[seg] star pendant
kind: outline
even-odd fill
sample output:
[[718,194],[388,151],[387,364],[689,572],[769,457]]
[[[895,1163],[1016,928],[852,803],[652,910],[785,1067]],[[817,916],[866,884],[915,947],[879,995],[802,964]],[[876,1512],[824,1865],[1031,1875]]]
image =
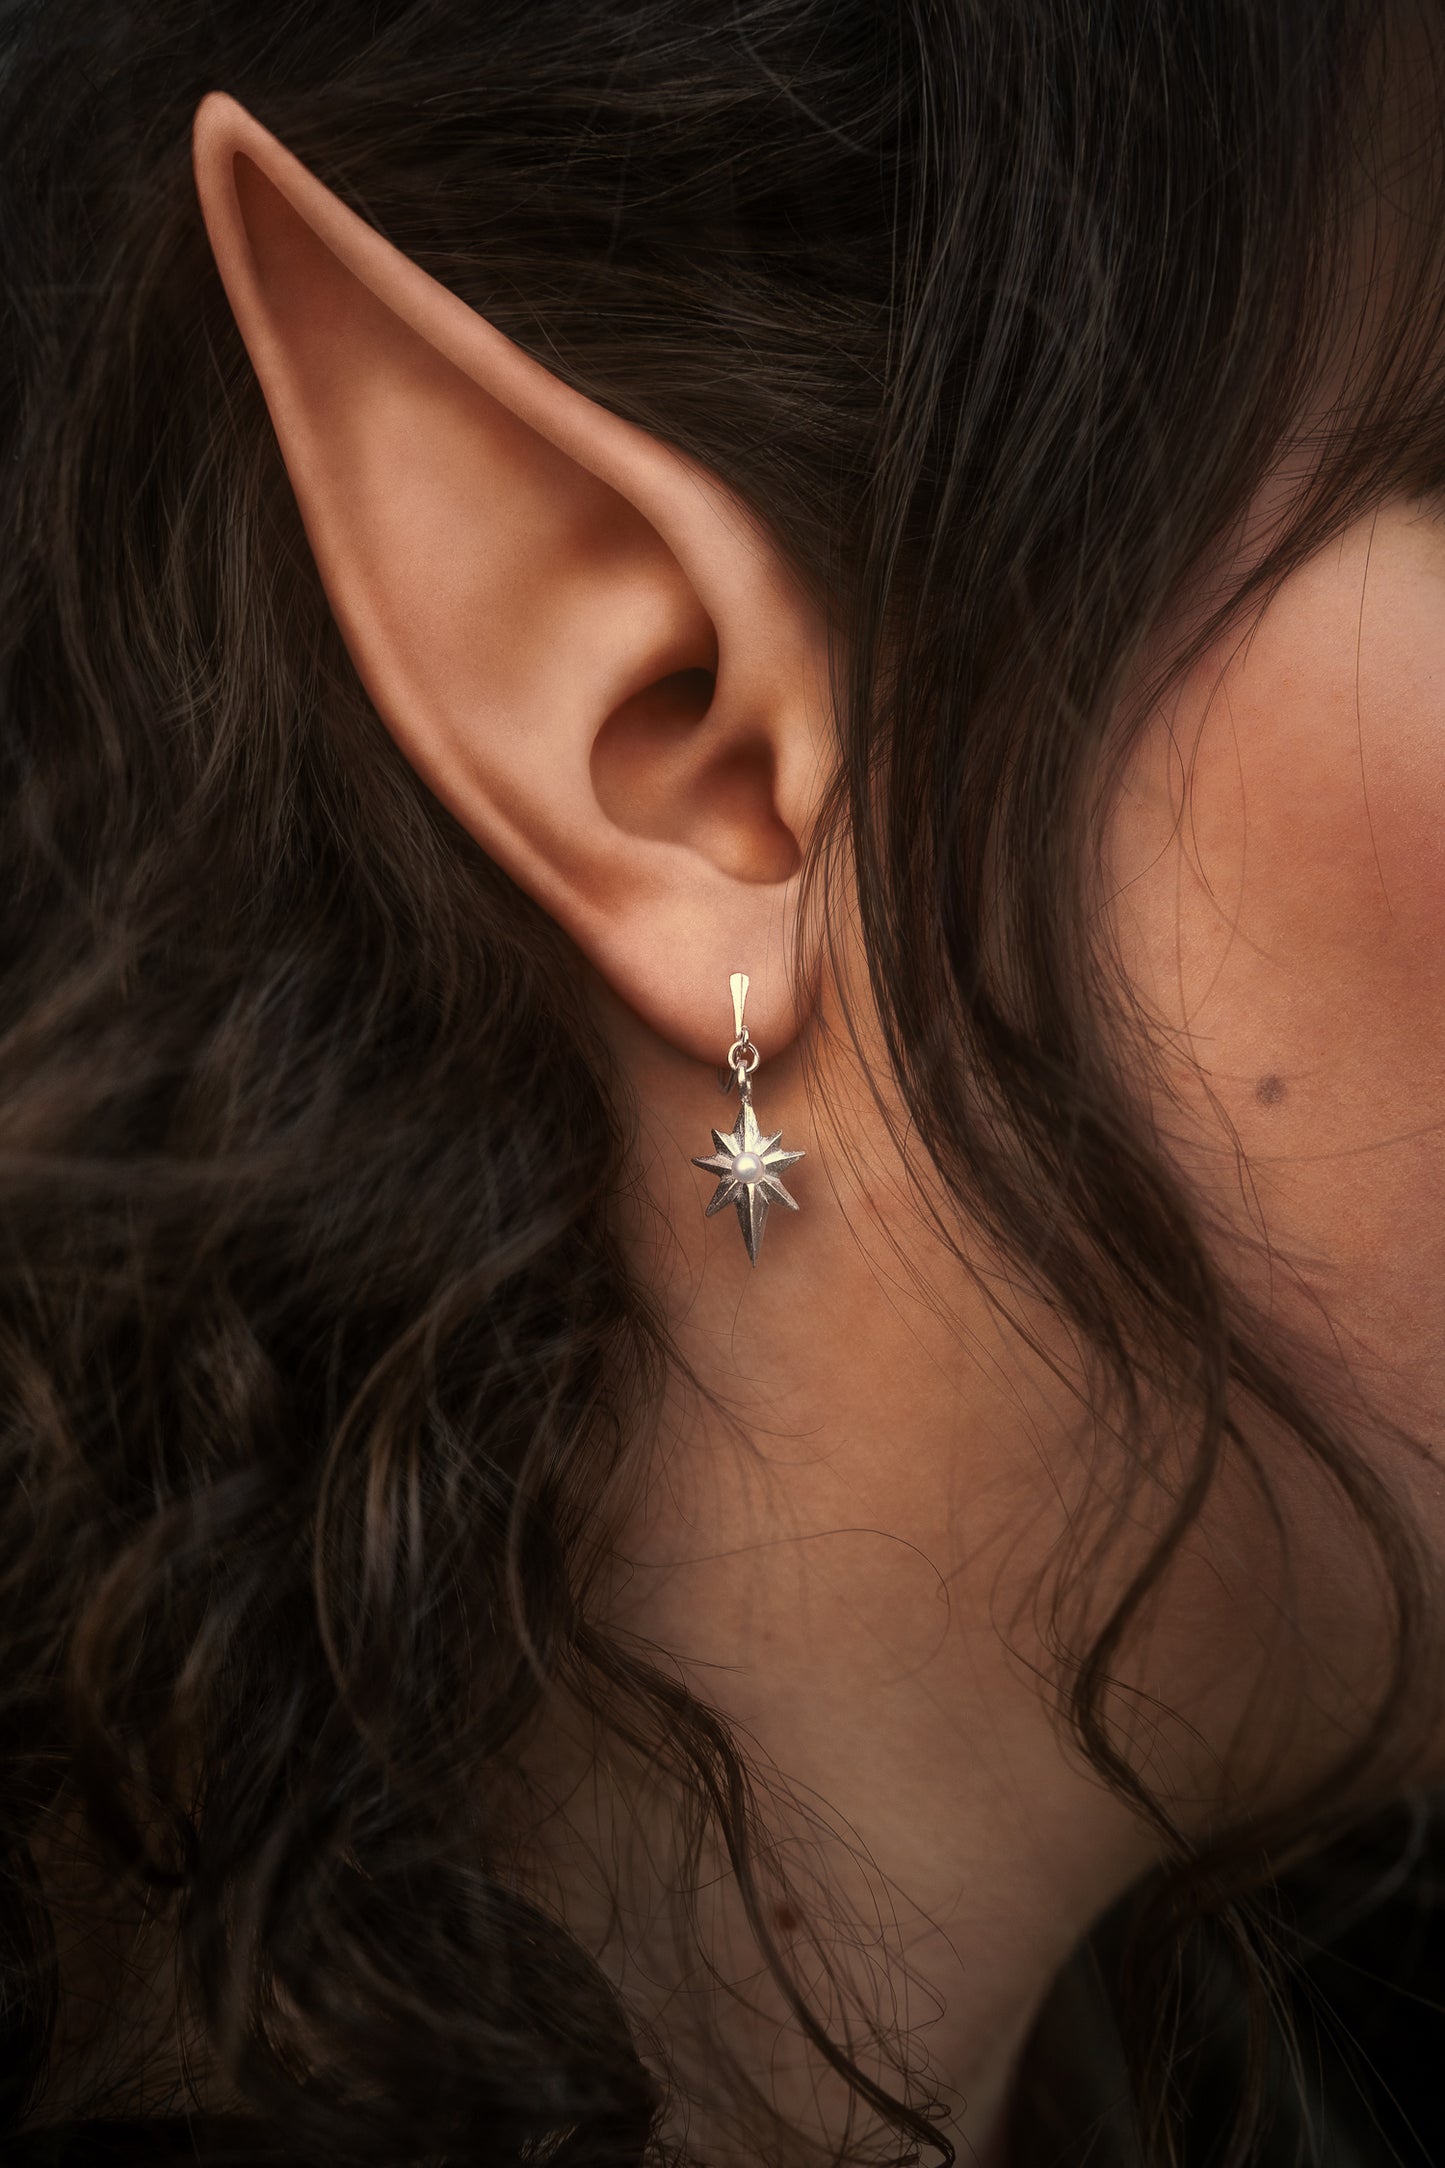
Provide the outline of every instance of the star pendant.
[[755,1266],[770,1204],[776,1201],[795,1211],[800,1209],[780,1178],[781,1172],[807,1155],[802,1151],[785,1151],[779,1148],[780,1133],[764,1138],[751,1103],[745,1100],[732,1133],[712,1132],[716,1154],[692,1159],[695,1166],[718,1175],[718,1188],[705,1209],[709,1217],[730,1203],[734,1203],[751,1263]]

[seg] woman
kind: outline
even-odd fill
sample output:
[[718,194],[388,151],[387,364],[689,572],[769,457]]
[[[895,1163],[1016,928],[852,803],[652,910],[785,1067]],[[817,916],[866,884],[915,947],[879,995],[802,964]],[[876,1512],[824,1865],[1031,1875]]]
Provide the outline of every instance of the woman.
[[1339,1848],[1440,1779],[1445,1030],[1442,48],[1430,14],[1311,0],[692,5],[690,0],[378,0],[373,8],[21,3],[4,18],[5,363],[3,1143],[6,2157],[585,2164],[1260,2159],[1317,2119],[1351,2157],[1287,1999],[1314,1921],[1370,1885]]

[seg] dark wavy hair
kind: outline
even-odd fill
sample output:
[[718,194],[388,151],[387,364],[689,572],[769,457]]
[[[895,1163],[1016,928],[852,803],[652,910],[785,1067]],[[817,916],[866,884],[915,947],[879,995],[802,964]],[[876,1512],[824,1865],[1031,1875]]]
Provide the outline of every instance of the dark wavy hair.
[[[83,1862],[99,1919],[135,1910],[167,1945],[195,2051],[285,2159],[600,2168],[689,2157],[618,1989],[518,1879],[518,1744],[557,1695],[675,1785],[678,1815],[725,1851],[767,1963],[817,2050],[847,2077],[899,2162],[953,2154],[926,2101],[881,2083],[825,2025],[769,1926],[767,1845],[748,1761],[718,1715],[596,1617],[595,1573],[671,1356],[611,1229],[630,1108],[582,1018],[569,946],[428,796],[370,711],[335,632],[197,214],[187,135],[200,96],[227,88],[390,238],[569,382],[702,461],[752,504],[848,633],[836,815],[818,850],[854,864],[873,986],[910,1118],[950,1190],[1093,1353],[1120,1471],[1087,1557],[1105,1558],[1154,1462],[1148,1408],[1166,1392],[1191,1424],[1174,1516],[1107,1616],[1057,1649],[1064,1716],[1101,1775],[1161,1826],[1172,1861],[1142,1895],[1118,1981],[1147,2161],[1176,2158],[1188,1948],[1233,1952],[1257,2042],[1220,2160],[1249,2159],[1269,2064],[1268,1873],[1336,1832],[1416,1705],[1435,1626],[1427,1575],[1371,1461],[1234,1290],[1121,1076],[1109,985],[1082,945],[1101,758],[1117,756],[1121,689],[1187,578],[1217,552],[1303,415],[1344,296],[1352,190],[1383,153],[1392,36],[1413,37],[1406,226],[1375,331],[1288,529],[1216,623],[1389,491],[1445,482],[1441,50],[1428,25],[1345,0],[487,0],[145,0],[2,0],[0,16],[0,1592],[0,1979],[6,2028],[0,2123],[19,2132],[61,2075],[84,2110],[138,2110],[115,1949],[95,1955],[95,2038],[70,1975]],[[1393,1666],[1370,1734],[1290,1815],[1191,1846],[1135,1768],[1108,1696],[1120,1652],[1242,1435],[1241,1408],[1263,1409],[1349,1500],[1393,1590]]]

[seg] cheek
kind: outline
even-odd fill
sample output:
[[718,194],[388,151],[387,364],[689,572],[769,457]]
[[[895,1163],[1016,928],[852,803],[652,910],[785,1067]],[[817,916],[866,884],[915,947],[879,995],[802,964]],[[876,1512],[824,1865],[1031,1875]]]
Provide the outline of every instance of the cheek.
[[1362,524],[1294,576],[1238,652],[1208,657],[1141,739],[1108,831],[1109,925],[1159,1051],[1155,1109],[1189,1175],[1228,1224],[1261,1238],[1250,1273],[1277,1310],[1305,1290],[1321,1298],[1358,1357],[1414,1379],[1445,1404],[1439,1287],[1445,1256],[1445,531],[1404,505]]

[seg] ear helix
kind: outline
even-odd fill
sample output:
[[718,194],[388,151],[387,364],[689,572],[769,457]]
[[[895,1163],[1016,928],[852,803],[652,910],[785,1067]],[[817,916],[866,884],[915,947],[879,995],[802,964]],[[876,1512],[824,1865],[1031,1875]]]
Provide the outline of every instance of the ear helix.
[[731,1134],[713,1129],[714,1154],[692,1159],[692,1164],[717,1176],[719,1184],[705,1211],[709,1217],[731,1202],[735,1207],[750,1261],[755,1266],[770,1206],[775,1201],[796,1212],[800,1208],[781,1180],[781,1173],[806,1155],[802,1150],[787,1151],[780,1148],[781,1132],[763,1137],[752,1101],[752,1076],[762,1057],[745,1029],[745,1005],[750,982],[746,974],[738,972],[729,977],[735,1032],[719,1081],[724,1093],[736,1085],[741,1103],[737,1121]]

